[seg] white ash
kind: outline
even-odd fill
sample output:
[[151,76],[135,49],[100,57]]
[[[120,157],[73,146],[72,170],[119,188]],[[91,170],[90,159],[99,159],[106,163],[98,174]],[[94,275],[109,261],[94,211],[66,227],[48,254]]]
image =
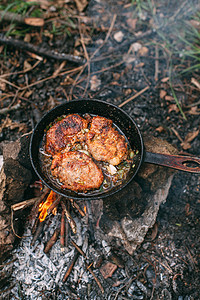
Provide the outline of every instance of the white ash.
[[[67,248],[63,251],[61,251],[59,237],[58,239],[51,249],[48,254],[44,254],[44,245],[49,239],[60,222],[60,213],[55,216],[52,216],[51,219],[46,221],[46,224],[49,220],[49,226],[44,225],[44,233],[42,239],[36,242],[34,246],[31,246],[32,236],[31,231],[32,225],[30,221],[26,226],[26,230],[22,239],[19,245],[16,249],[13,254],[15,260],[13,268],[12,279],[14,286],[11,292],[14,296],[19,294],[19,284],[25,299],[43,299],[42,296],[51,294],[53,290],[58,287],[66,297],[65,299],[69,299],[67,297],[66,283],[62,282],[64,276],[74,254],[74,247],[69,244]],[[92,275],[86,271],[84,258],[80,255],[67,281],[67,285],[76,286],[76,291],[77,293],[93,279]],[[86,254],[88,250],[88,236],[86,231],[86,227],[80,219],[74,218],[77,225],[77,234],[71,238],[80,246],[83,246],[83,250]]]

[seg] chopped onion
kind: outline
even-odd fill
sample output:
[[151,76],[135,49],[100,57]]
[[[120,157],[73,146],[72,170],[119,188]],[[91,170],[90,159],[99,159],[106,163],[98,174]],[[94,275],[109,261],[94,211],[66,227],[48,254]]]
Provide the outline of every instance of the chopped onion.
[[132,150],[129,155],[131,159],[134,157],[134,152]]
[[84,153],[89,156],[90,156],[90,153],[86,150],[77,150],[80,152]]
[[108,172],[112,175],[114,175],[117,171],[116,167],[111,164],[108,166],[107,167]]

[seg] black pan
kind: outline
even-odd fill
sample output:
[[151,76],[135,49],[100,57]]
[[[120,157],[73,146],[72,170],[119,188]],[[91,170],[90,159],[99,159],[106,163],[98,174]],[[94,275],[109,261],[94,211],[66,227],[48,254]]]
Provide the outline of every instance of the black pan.
[[[200,174],[200,158],[188,156],[171,155],[167,155],[155,153],[145,152],[143,142],[142,136],[134,120],[124,111],[116,106],[100,100],[80,99],[82,100],[74,100],[63,104],[56,107],[44,115],[35,128],[31,138],[30,149],[30,154],[31,162],[36,173],[45,185],[62,196],[77,199],[97,199],[112,195],[123,188],[134,178],[143,162],[146,162],[161,165],[184,171]],[[72,113],[83,114],[87,113],[95,115],[103,116],[112,120],[115,125],[121,130],[126,137],[132,149],[138,149],[139,154],[135,163],[135,167],[130,170],[126,179],[121,185],[113,187],[113,188],[107,191],[93,191],[85,193],[78,193],[65,189],[61,189],[60,186],[51,181],[49,177],[43,173],[39,158],[39,151],[45,130],[50,123],[54,121],[58,117],[64,115],[70,114]],[[195,163],[195,167],[190,167],[185,164],[189,162]]]

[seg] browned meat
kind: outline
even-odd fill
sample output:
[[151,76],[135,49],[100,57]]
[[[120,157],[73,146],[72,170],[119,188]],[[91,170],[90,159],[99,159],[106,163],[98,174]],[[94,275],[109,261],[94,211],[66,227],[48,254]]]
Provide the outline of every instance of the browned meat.
[[100,161],[104,161],[108,162],[113,165],[117,165],[124,160],[127,156],[127,144],[124,137],[112,126],[112,120],[104,118],[105,117],[95,116],[92,120],[90,129],[86,136],[86,142],[88,147],[88,151],[90,152],[94,159]]
[[85,134],[83,129],[87,129],[88,122],[80,116],[76,114],[70,114],[61,120],[57,122],[47,131],[46,138],[46,142],[45,149],[49,154],[53,155],[67,147],[68,150],[71,149],[72,145],[76,142],[80,141],[84,138]]
[[93,189],[98,189],[101,185],[104,179],[102,171],[98,167],[89,156],[84,153],[77,151],[69,151],[71,152],[60,153],[56,154],[53,158],[51,168],[51,172],[54,177],[58,178],[61,183],[63,184],[63,188],[66,188],[75,191],[85,191]]

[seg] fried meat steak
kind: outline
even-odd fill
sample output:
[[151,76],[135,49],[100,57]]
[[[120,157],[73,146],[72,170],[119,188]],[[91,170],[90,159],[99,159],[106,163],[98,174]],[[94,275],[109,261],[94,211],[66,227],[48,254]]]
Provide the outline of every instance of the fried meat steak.
[[51,167],[51,172],[54,177],[58,179],[63,185],[62,187],[78,192],[79,191],[83,191],[83,192],[94,189],[98,189],[101,185],[104,179],[102,171],[94,162],[91,157],[86,154],[79,151],[72,151],[68,152],[60,153],[54,155]]
[[79,142],[83,140],[85,135],[84,130],[85,129],[86,129],[88,125],[88,121],[84,119],[80,116],[77,114],[70,114],[61,120],[56,122],[47,132],[46,137],[45,151],[52,155],[53,155],[61,151],[66,148],[70,150],[74,143]]
[[113,124],[112,120],[98,116],[94,116],[92,120],[89,132],[86,135],[86,141],[88,148],[88,150],[91,154],[95,160],[108,162],[113,165],[117,165],[125,159],[127,158],[127,144],[123,135],[122,135],[111,125]]

